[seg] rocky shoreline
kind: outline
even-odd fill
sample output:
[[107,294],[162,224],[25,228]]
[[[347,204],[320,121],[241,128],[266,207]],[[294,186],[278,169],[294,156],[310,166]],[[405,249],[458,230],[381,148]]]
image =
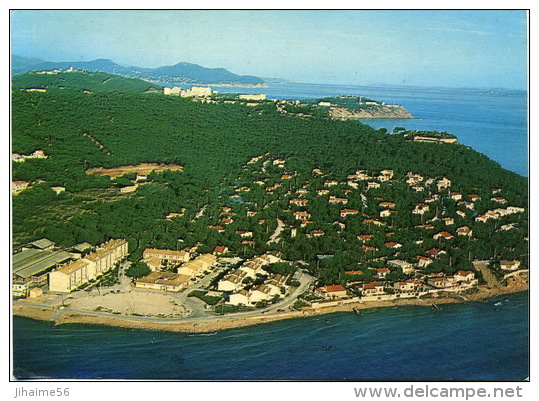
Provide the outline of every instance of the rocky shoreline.
[[184,319],[157,320],[136,318],[128,316],[108,316],[104,314],[90,313],[80,313],[66,312],[61,314],[56,310],[44,308],[40,306],[29,304],[22,305],[18,304],[13,306],[13,315],[53,322],[57,325],[62,324],[94,324],[133,329],[152,330],[191,333],[206,333],[267,323],[283,320],[307,317],[339,312],[355,312],[366,309],[410,305],[431,307],[435,305],[485,300],[490,298],[518,292],[528,291],[528,284],[518,284],[518,285],[499,287],[491,289],[483,288],[472,294],[444,294],[443,296],[420,299],[415,298],[386,301],[359,302],[322,308],[307,308],[297,311],[285,312],[273,315],[263,315],[252,317],[243,317],[239,315],[232,315],[192,320]]
[[415,118],[402,106],[398,106],[378,105],[355,112],[342,107],[330,107],[329,113],[332,118],[341,119],[358,119],[379,118],[402,119],[411,119]]

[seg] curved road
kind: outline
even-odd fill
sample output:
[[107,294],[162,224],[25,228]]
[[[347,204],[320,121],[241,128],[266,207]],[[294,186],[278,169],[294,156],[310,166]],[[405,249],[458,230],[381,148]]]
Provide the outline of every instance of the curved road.
[[[205,277],[196,284],[178,294],[168,293],[177,301],[182,303],[189,315],[181,318],[165,318],[150,316],[117,315],[104,312],[98,312],[82,309],[72,308],[68,306],[61,309],[59,305],[48,303],[29,303],[22,301],[14,300],[12,305],[22,305],[42,308],[58,312],[49,320],[56,321],[65,313],[73,313],[99,317],[111,317],[126,318],[133,321],[138,321],[162,323],[176,323],[183,322],[202,323],[211,322],[233,318],[258,317],[274,315],[280,313],[278,310],[283,310],[290,307],[297,299],[298,295],[302,294],[315,280],[315,278],[305,273],[298,273],[295,278],[301,283],[298,287],[292,287],[291,293],[283,300],[266,308],[252,311],[223,315],[215,315],[211,309],[206,309],[204,302],[194,297],[187,297],[187,294],[193,290],[205,288],[209,283],[215,274],[211,274]],[[119,286],[125,288],[125,281]],[[79,296],[85,296],[82,292]],[[216,273],[221,269],[217,268]]]

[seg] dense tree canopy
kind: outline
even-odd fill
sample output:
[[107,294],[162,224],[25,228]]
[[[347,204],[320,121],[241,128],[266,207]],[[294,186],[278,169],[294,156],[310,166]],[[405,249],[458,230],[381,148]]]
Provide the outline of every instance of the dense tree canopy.
[[[179,249],[201,243],[207,251],[218,245],[227,246],[232,253],[247,257],[273,249],[281,251],[290,260],[304,260],[325,284],[349,280],[344,271],[364,268],[368,276],[372,257],[392,257],[398,252],[401,259],[411,259],[429,247],[442,247],[451,255],[444,266],[467,267],[471,257],[514,257],[527,253],[527,213],[505,217],[504,224],[515,222],[519,230],[501,231],[495,222],[474,224],[473,217],[497,206],[490,201],[492,188],[501,188],[509,205],[527,207],[527,179],[504,169],[484,155],[462,145],[408,142],[402,135],[389,135],[357,121],[340,121],[322,117],[302,117],[280,113],[270,101],[255,107],[239,104],[210,104],[153,93],[84,93],[55,90],[32,92],[14,89],[12,96],[13,153],[29,154],[41,148],[49,158],[13,162],[13,179],[30,181],[31,187],[13,198],[13,230],[15,246],[44,236],[66,247],[83,241],[96,245],[109,238],[126,238],[135,261],[146,246]],[[451,179],[453,190],[481,195],[475,210],[455,223],[473,225],[476,241],[456,238],[452,245],[436,242],[431,234],[414,227],[439,215],[455,215],[458,205],[445,195],[430,205],[430,210],[423,216],[400,212],[392,214],[382,227],[364,223],[364,217],[380,213],[377,198],[395,202],[397,211],[411,210],[426,194],[413,192],[403,180],[410,171],[429,177]],[[119,194],[119,187],[129,185],[134,175],[113,179],[86,174],[89,168],[131,165],[143,162],[176,163],[184,167],[184,171],[168,171],[150,174],[147,181],[131,194]],[[346,184],[346,176],[359,169],[375,173],[388,168],[393,169],[398,180],[369,191],[367,201],[361,196],[366,193],[365,182],[352,192]],[[307,209],[288,203],[302,186],[309,186],[308,207],[313,223],[301,228],[291,213]],[[346,207],[361,210],[361,215],[340,218],[339,211],[343,206],[328,203],[329,196],[347,197]],[[373,234],[374,254],[364,251],[356,237],[360,234]],[[326,195],[316,195],[328,177],[341,181]],[[277,226],[277,217],[286,224],[279,243],[268,241]],[[384,246],[389,230],[393,232],[391,240],[406,245],[397,251]],[[65,185],[66,191],[58,195],[49,187]],[[280,158],[287,161],[284,169],[270,162]],[[246,164],[252,157],[267,155],[256,163]],[[323,230],[324,236],[312,236],[312,229]],[[316,255],[335,255],[320,262]],[[324,176],[312,175],[316,168],[323,170]],[[444,228],[441,221],[436,223],[435,233]],[[443,269],[444,264],[439,261],[431,269]],[[291,178],[281,178],[286,169]],[[170,213],[178,213],[178,217],[166,218]],[[435,192],[435,183],[426,189]],[[266,188],[279,184],[273,191]],[[299,230],[294,236],[291,228]]]

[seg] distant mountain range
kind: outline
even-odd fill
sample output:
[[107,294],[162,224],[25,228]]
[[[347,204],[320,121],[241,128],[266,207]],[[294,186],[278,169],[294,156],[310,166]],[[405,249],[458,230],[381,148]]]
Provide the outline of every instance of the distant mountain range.
[[155,68],[127,67],[119,65],[108,59],[98,59],[90,61],[70,61],[54,62],[33,58],[12,55],[12,60],[11,70],[13,75],[26,72],[59,69],[64,70],[70,67],[80,70],[97,71],[120,75],[127,77],[144,79],[149,81],[170,84],[183,84],[187,85],[206,84],[237,86],[263,86],[265,82],[262,78],[248,75],[237,75],[223,68],[208,68],[195,64],[183,62],[170,66],[164,66]]

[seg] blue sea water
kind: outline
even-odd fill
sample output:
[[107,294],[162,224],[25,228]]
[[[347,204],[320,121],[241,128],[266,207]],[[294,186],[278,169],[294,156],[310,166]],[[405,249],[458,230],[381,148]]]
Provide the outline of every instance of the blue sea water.
[[[489,303],[469,303],[443,306],[441,314],[424,307],[401,307],[368,310],[361,316],[344,313],[274,323],[220,332],[212,335],[195,335],[80,325],[53,326],[49,323],[16,317],[13,321],[13,372],[17,377],[141,379],[199,379],[208,380],[248,379],[440,380],[522,380],[528,376],[529,353],[528,293],[510,295],[498,308]],[[404,105],[417,119],[410,120],[364,120],[375,128],[401,126],[411,129],[438,130],[455,134],[461,143],[468,145],[497,161],[503,167],[525,176],[528,172],[527,143],[527,93],[522,91],[393,87],[366,87],[299,84],[286,84],[257,89],[247,88],[214,88],[222,92],[264,93],[270,98],[304,99],[335,95],[364,95],[381,101]]]
[[352,86],[290,83],[290,84],[271,85],[267,88],[229,88],[215,87],[217,91],[233,93],[264,93],[269,98],[302,99],[339,95],[347,95],[366,96],[385,103],[403,105],[416,119],[366,119],[361,121],[376,128],[384,127],[391,131],[396,126],[403,126],[408,129],[444,131],[456,135],[460,143],[467,145],[496,161],[503,167],[524,176],[528,176],[528,142],[527,91],[498,89],[494,90],[476,89],[431,88],[396,86]]
[[84,325],[65,325],[54,327],[49,323],[14,317],[14,374],[19,377],[66,378],[233,380],[313,379],[318,380],[522,380],[528,377],[528,293],[519,293],[504,297],[500,306],[481,302],[441,305],[441,312],[434,312],[430,307],[410,306],[371,309],[358,316],[351,313],[340,313],[278,322],[202,335],[124,329]]

